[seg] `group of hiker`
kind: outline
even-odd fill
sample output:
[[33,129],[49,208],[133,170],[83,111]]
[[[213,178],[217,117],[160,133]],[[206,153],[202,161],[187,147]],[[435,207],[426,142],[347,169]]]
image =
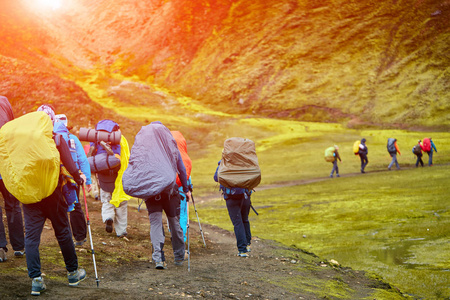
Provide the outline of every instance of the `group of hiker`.
[[[4,198],[10,241],[16,257],[26,257],[28,274],[32,281],[31,295],[38,295],[46,289],[41,270],[39,247],[41,235],[46,219],[51,221],[66,266],[69,285],[76,286],[87,277],[85,270],[79,267],[75,246],[81,246],[86,242],[89,220],[86,193],[98,184],[99,197],[102,204],[101,213],[106,232],[111,233],[115,231],[116,237],[123,238],[127,237],[127,202],[132,198],[142,199],[147,207],[150,224],[150,238],[153,250],[152,257],[156,269],[167,269],[164,248],[165,236],[162,215],[163,210],[166,215],[170,231],[175,265],[180,266],[189,252],[189,227],[188,204],[192,197],[193,186],[190,177],[192,163],[187,153],[186,141],[180,131],[171,131],[159,121],[143,126],[136,136],[131,151],[118,123],[107,119],[99,121],[94,129],[80,128],[78,137],[71,133],[67,117],[63,114],[56,114],[53,105],[43,104],[35,111],[14,119],[12,107],[7,98],[0,95],[0,174],[4,177],[0,182],[0,189]],[[232,138],[225,141],[223,154],[213,178],[219,182],[234,229],[239,257],[247,257],[250,251],[251,233],[248,217],[251,204],[250,198],[252,190],[260,183],[261,177],[254,143],[248,139]],[[7,260],[7,242],[3,222],[0,222],[0,263]],[[236,170],[243,167],[250,172],[240,172],[242,176],[236,176]],[[81,141],[90,142],[88,147],[82,145]],[[188,251],[184,245],[188,238]],[[85,214],[82,208],[84,198]],[[20,203],[23,209],[24,223]]]
[[[433,165],[433,151],[438,152],[435,145],[431,138],[424,138],[423,141],[419,140],[417,144],[412,148],[412,151],[417,158],[415,165],[418,168],[419,162],[423,168],[424,164],[422,159],[423,152],[427,153],[429,158],[428,163],[429,167]],[[368,163],[368,148],[366,144],[366,139],[363,138],[354,142],[353,149],[354,154],[359,156],[361,161],[361,165],[360,169],[361,173],[365,173],[365,169]],[[339,154],[339,147],[335,145],[325,150],[325,160],[333,164],[332,170],[330,174],[331,179],[336,173],[336,177],[340,177],[337,161],[342,161]],[[396,168],[400,170],[400,167],[397,158],[397,154],[402,155],[397,144],[397,139],[393,138],[388,138],[387,145],[387,150],[392,159],[387,169],[390,170],[395,163]]]

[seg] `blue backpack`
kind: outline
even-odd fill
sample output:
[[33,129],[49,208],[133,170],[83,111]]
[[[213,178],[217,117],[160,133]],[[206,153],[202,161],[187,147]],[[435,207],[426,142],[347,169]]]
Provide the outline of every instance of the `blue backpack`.
[[[95,128],[97,130],[106,131],[111,133],[111,132],[119,130],[119,125],[115,122],[111,120],[107,119],[98,122]],[[96,149],[97,149],[95,154],[107,153],[107,152],[97,141],[97,143],[91,143],[91,147],[95,144]],[[120,144],[112,144],[114,145],[110,145],[113,152],[116,154],[120,155],[121,151]]]

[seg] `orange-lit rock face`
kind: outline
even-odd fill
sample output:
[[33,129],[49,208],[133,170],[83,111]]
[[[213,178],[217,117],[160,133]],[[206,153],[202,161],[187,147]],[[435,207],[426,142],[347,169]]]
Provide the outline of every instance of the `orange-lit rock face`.
[[289,117],[312,121],[338,121],[353,119],[360,123],[401,123],[426,125],[448,124],[448,78],[443,68],[448,65],[448,43],[434,41],[445,41],[450,27],[450,5],[445,1],[421,1],[412,7],[408,1],[379,1],[374,9],[373,1],[332,1],[328,3],[266,0],[249,1],[213,0],[198,1],[178,0],[167,1],[107,0],[1,1],[2,18],[0,55],[16,59],[46,72],[81,79],[79,72],[84,70],[133,76],[148,83],[155,83],[194,98],[223,111],[253,113],[279,117]]

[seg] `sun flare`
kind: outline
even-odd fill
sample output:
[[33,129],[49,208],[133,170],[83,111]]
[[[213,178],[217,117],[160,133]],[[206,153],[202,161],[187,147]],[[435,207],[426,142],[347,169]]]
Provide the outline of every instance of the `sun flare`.
[[61,8],[62,4],[62,0],[36,0],[36,4],[37,4],[42,7],[45,7],[50,8],[54,10]]

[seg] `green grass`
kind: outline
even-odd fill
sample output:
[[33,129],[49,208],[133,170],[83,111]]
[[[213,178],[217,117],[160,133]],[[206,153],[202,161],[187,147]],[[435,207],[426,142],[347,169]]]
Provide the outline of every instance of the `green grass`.
[[[450,296],[448,269],[450,246],[447,238],[450,233],[450,216],[448,195],[450,170],[448,154],[449,133],[426,133],[395,130],[348,130],[337,124],[323,124],[263,119],[245,119],[235,122],[241,130],[241,135],[255,140],[263,178],[261,186],[278,182],[313,179],[314,183],[270,189],[256,189],[251,201],[261,215],[250,214],[253,235],[273,240],[314,253],[326,259],[334,259],[346,266],[379,274],[386,280],[403,291],[417,296],[431,299]],[[210,154],[194,160],[193,183],[203,194],[216,193],[216,200],[200,203],[198,207],[201,221],[233,231],[225,205],[212,179],[222,146],[218,143],[210,148]],[[432,136],[439,152],[434,154],[435,167],[414,168],[415,158],[410,150],[420,137]],[[343,162],[339,164],[342,178],[327,179],[332,166],[323,159],[324,148],[334,144],[339,144]],[[353,141],[365,136],[369,150],[368,174],[359,174],[359,158],[352,153]],[[399,157],[401,171],[386,171],[390,158],[386,151],[387,137],[396,137],[403,155]],[[236,132],[234,125],[230,124],[223,131],[229,130],[230,134],[224,133],[224,138]]]

